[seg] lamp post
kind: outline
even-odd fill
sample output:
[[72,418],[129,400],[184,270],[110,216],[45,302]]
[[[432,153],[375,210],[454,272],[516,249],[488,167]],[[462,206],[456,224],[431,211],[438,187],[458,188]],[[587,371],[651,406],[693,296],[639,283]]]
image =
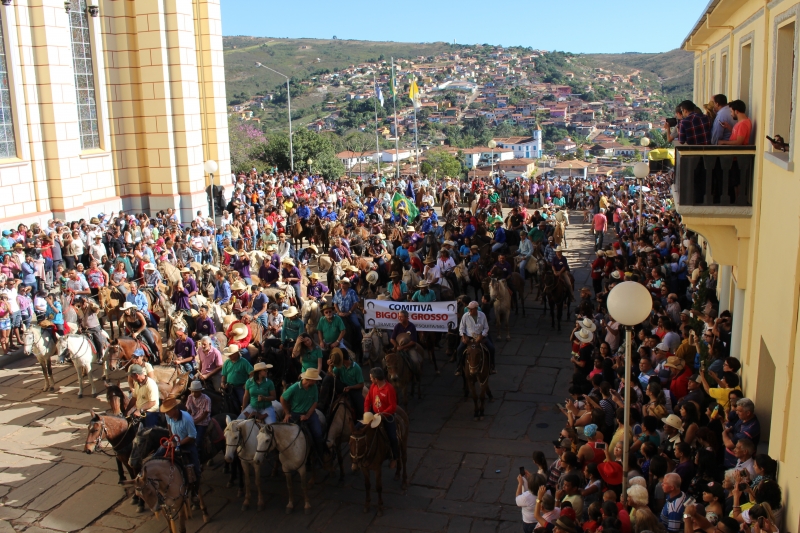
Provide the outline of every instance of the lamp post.
[[493,151],[497,144],[493,139],[488,142],[487,146],[490,148],[491,152],[491,172],[490,179],[492,179],[493,181],[494,175],[494,169],[493,171],[494,163]]
[[644,218],[643,215],[643,193],[644,179],[648,176],[650,168],[648,163],[644,162],[641,162],[634,165],[633,169],[634,175],[639,183],[639,235],[641,237],[643,229]]
[[652,298],[648,290],[638,282],[628,281],[619,284],[610,291],[607,301],[607,306],[610,316],[625,327],[625,377],[623,429],[624,433],[623,450],[623,458],[622,497],[625,499],[628,485],[630,437],[630,410],[632,330],[634,326],[643,322],[649,316],[652,309]]
[[211,200],[209,210],[209,215],[213,222],[215,219],[214,196],[214,174],[218,169],[218,164],[213,160],[209,160],[204,163],[204,171],[210,175],[210,196]]
[[293,146],[292,135],[292,121],[291,108],[290,85],[290,78],[284,74],[277,71],[258,62],[255,62],[256,66],[266,69],[285,78],[286,80],[287,93],[288,115],[289,136],[290,154],[290,159],[291,171],[294,172]]
[[312,171],[312,165],[313,161],[310,157],[307,161],[309,171],[309,175],[311,175]]

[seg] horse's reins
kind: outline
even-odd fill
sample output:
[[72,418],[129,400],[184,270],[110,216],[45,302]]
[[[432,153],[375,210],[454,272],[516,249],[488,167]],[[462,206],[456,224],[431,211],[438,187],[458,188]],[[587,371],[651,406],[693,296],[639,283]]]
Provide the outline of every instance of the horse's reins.
[[489,378],[489,371],[486,375],[486,378],[482,383],[479,376],[479,372],[482,372],[483,368],[485,365],[485,354],[483,346],[479,346],[481,355],[480,364],[475,367],[469,362],[469,358],[467,358],[467,363],[470,373],[471,374],[476,376],[477,380],[481,387],[487,383]]

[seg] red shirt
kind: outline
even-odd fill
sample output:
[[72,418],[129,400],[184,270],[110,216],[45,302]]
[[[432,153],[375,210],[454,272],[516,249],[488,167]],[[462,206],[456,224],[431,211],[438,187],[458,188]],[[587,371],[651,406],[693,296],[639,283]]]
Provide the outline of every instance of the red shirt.
[[591,269],[592,267],[591,278],[594,279],[601,279],[603,275],[603,271],[605,268],[606,262],[605,258],[601,257],[597,257],[592,264]]
[[235,321],[231,323],[226,332],[226,336],[229,344],[236,344],[241,349],[247,348],[251,341],[252,337],[252,332],[248,324],[247,328],[248,334],[243,339],[239,340],[232,340],[232,329],[235,324],[241,323],[241,321]]
[[688,382],[693,370],[692,368],[687,366],[681,374],[672,379],[669,389],[673,396],[678,400],[679,400],[688,394]]
[[364,408],[365,412],[372,412],[376,414],[383,413],[394,415],[397,408],[396,392],[393,386],[387,380],[381,388],[375,384],[371,384],[368,395],[365,399]]

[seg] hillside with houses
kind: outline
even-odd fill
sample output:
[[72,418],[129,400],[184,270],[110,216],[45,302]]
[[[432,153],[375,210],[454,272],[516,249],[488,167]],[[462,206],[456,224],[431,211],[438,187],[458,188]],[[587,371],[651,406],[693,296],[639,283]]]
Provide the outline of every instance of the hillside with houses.
[[[568,172],[625,173],[631,163],[647,158],[649,149],[663,145],[662,126],[677,102],[686,96],[678,88],[664,92],[665,76],[692,74],[691,55],[675,51],[664,54],[669,69],[658,69],[659,54],[626,54],[626,61],[600,55],[586,56],[561,52],[483,45],[418,44],[439,50],[437,54],[400,57],[413,51],[414,45],[404,44],[393,50],[382,43],[379,56],[355,63],[335,57],[317,58],[314,71],[290,72],[293,126],[328,136],[337,150],[337,157],[348,172],[374,172],[380,164],[383,171],[400,166],[410,172],[433,152],[447,153],[459,160],[464,172],[487,173],[492,169],[523,173],[566,168]],[[237,92],[228,91],[230,120],[249,123],[267,133],[287,129],[286,83],[265,90],[263,81],[249,84],[237,71]],[[325,48],[308,39],[297,45],[300,54],[311,55]],[[226,37],[226,70],[230,53],[243,44]],[[408,93],[412,79],[420,89],[415,107]],[[287,58],[267,55],[263,59],[265,66],[280,59],[288,69]],[[391,99],[392,59],[393,54],[397,99]],[[266,47],[250,44],[247,54],[256,56]],[[278,43],[289,52],[295,46],[291,39]],[[384,99],[382,106],[376,96],[376,85]]]

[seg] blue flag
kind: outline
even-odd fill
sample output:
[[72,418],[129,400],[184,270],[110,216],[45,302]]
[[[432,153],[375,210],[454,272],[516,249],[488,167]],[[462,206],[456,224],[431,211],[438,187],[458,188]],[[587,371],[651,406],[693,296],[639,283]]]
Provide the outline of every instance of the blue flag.
[[377,82],[375,82],[375,95],[376,97],[379,101],[382,107],[384,104],[384,98],[382,94],[381,90]]
[[409,198],[414,202],[416,201],[415,194],[415,192],[412,185],[412,181],[410,180],[409,179],[405,193],[405,196]]

